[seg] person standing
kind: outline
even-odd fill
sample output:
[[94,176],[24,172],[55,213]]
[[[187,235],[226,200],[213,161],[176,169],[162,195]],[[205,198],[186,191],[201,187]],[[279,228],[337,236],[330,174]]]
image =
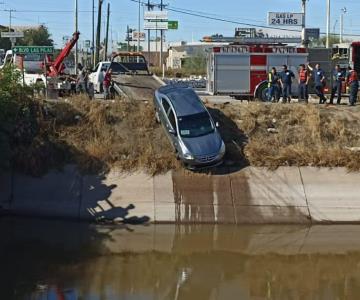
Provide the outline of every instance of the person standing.
[[325,104],[327,100],[325,96],[324,95],[324,88],[326,84],[326,81],[325,72],[321,69],[320,64],[316,64],[314,69],[309,64],[308,67],[312,72],[313,70],[313,78],[314,78],[316,94],[319,98],[319,104]]
[[77,78],[76,87],[76,92],[78,93],[82,93],[86,92],[86,74],[85,70],[81,70]]
[[301,63],[299,73],[299,77],[298,84],[299,82],[298,93],[299,101],[305,101],[305,103],[308,103],[308,84],[310,77],[310,76],[306,67],[303,63],[302,65]]
[[357,72],[350,67],[348,69],[347,79],[347,83],[349,87],[350,91],[349,100],[349,105],[354,107],[357,101],[357,98],[359,86],[359,81]]
[[279,98],[279,76],[275,67],[273,67],[269,73],[268,76],[268,87],[269,91],[268,96],[268,101],[271,102],[278,102]]
[[290,70],[288,69],[287,65],[283,65],[283,70],[280,74],[280,83],[282,88],[283,102],[283,103],[287,103],[286,102],[290,103],[291,99],[291,93],[292,79],[296,77],[295,76],[294,73]]
[[104,100],[106,100],[110,99],[110,89],[112,77],[112,70],[110,69],[109,68],[104,77],[103,83],[104,95]]
[[333,104],[333,101],[335,97],[336,94],[337,96],[337,103],[338,105],[341,104],[342,88],[342,82],[344,81],[345,75],[344,77],[344,72],[341,70],[340,65],[336,65],[336,66],[333,73],[333,85],[330,100],[330,104]]

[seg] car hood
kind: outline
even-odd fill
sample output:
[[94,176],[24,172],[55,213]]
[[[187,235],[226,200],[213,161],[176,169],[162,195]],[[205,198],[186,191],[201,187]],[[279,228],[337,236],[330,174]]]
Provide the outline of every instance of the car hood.
[[214,132],[206,135],[197,137],[189,138],[185,138],[183,137],[181,138],[183,142],[186,147],[191,153],[192,155],[199,156],[204,155],[213,154],[219,151],[221,146],[222,140],[220,136],[217,131],[214,131]]

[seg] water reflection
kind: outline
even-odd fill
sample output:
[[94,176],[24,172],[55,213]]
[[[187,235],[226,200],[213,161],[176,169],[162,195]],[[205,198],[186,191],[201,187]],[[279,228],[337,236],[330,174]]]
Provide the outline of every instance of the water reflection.
[[85,224],[28,220],[0,219],[0,233],[3,238],[0,249],[1,265],[0,299],[27,299],[32,300],[55,299],[104,299],[108,300],[117,299],[242,299],[360,299],[360,243],[359,238],[360,226],[317,226],[310,228],[298,226],[213,226],[185,225],[181,226],[165,225],[125,227],[108,227]]

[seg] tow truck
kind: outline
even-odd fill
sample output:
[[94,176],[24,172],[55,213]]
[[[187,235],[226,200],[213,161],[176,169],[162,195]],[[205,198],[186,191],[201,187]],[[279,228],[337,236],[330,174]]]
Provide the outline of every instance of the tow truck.
[[41,83],[45,84],[46,80],[49,89],[57,90],[59,94],[67,93],[70,91],[71,87],[70,81],[76,79],[71,76],[64,73],[65,68],[64,61],[66,57],[68,57],[72,49],[76,44],[79,38],[80,32],[75,32],[71,40],[68,42],[54,61],[52,61],[50,55],[28,54],[23,55],[13,54],[12,50],[8,50],[5,55],[4,62],[1,68],[8,64],[13,64],[16,68],[25,70],[24,75],[24,80],[26,85],[32,85],[37,83]]
[[112,55],[111,61],[100,62],[89,76],[89,81],[93,83],[95,91],[99,93],[102,92],[102,82],[104,77],[104,73],[111,69],[112,73],[113,88],[117,94],[126,98],[134,100],[143,100],[148,101],[152,100],[155,90],[166,83],[149,71],[147,62],[143,54],[139,52],[119,52]]

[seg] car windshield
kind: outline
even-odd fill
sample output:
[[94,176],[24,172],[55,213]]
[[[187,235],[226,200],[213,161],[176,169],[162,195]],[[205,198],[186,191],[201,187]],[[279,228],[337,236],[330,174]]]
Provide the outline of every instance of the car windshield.
[[214,128],[209,116],[207,112],[204,112],[200,113],[186,116],[178,117],[178,121],[179,131],[181,136],[187,138],[191,138],[206,135],[213,132]]

